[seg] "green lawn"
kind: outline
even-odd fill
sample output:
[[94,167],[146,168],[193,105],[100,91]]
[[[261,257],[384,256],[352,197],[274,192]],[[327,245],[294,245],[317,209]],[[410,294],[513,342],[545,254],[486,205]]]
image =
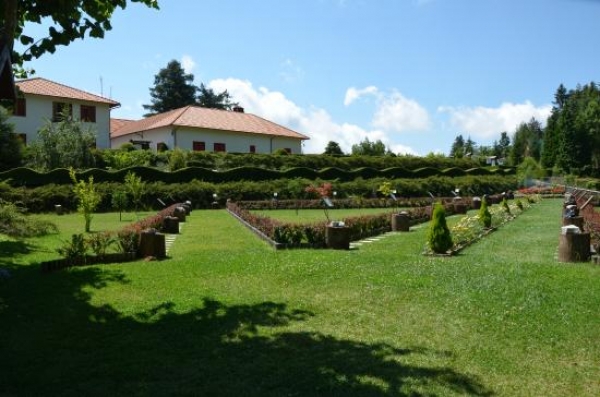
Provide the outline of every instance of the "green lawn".
[[408,233],[392,234],[351,251],[307,250],[274,251],[223,211],[194,211],[170,251],[170,260],[86,267],[42,275],[37,265],[26,264],[40,254],[32,246],[15,242],[1,242],[0,266],[13,274],[7,279],[0,279],[0,396],[179,396],[183,395],[234,396],[600,396],[600,267],[589,264],[561,264],[556,262],[561,202],[547,199],[454,258],[421,256],[425,242],[426,224]]

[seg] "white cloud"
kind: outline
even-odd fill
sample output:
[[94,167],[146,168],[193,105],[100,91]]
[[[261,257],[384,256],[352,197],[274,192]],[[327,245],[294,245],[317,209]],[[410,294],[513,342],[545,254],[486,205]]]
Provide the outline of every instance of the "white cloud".
[[282,71],[279,74],[283,81],[287,83],[294,83],[302,80],[305,74],[303,69],[299,66],[295,64],[292,60],[288,58],[281,64]]
[[337,123],[326,110],[319,108],[302,108],[287,98],[283,93],[270,90],[264,87],[254,87],[250,81],[231,78],[226,79],[217,79],[209,82],[208,86],[216,91],[228,90],[232,97],[244,107],[248,113],[252,113],[306,135],[311,139],[305,142],[304,153],[322,153],[328,142],[333,141],[337,142],[345,153],[349,153],[352,146],[367,138],[372,141],[380,140],[385,144],[391,147],[394,152],[414,153],[413,149],[398,145],[394,146],[384,131],[378,129],[368,130],[356,125],[347,123]]
[[550,114],[552,107],[551,105],[545,105],[537,107],[528,101],[521,104],[509,103],[503,103],[498,108],[480,107],[442,107],[438,108],[438,112],[450,114],[450,124],[457,129],[456,133],[465,133],[481,139],[490,139],[495,137],[504,131],[511,133],[515,131],[519,124],[523,122],[527,122],[533,117],[544,124]]
[[192,73],[196,65],[196,64],[192,57],[188,55],[183,55],[181,59],[181,63],[185,73],[189,74]]
[[430,119],[427,110],[414,100],[405,97],[400,93],[395,90],[392,94],[381,98],[374,116],[372,123],[374,127],[390,131],[402,132],[407,131],[424,131],[430,129]]
[[369,95],[377,95],[378,91],[377,87],[373,86],[369,86],[362,89],[358,89],[354,87],[351,87],[347,89],[344,101],[344,106],[348,106],[356,100],[362,96]]

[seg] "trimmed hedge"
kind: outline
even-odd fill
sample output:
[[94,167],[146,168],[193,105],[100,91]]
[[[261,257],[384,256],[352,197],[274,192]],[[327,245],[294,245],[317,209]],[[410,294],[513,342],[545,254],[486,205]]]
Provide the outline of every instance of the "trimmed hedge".
[[[159,199],[168,205],[189,200],[198,208],[213,208],[213,193],[217,194],[219,206],[224,206],[227,199],[238,201],[247,201],[272,200],[274,191],[278,193],[278,200],[296,200],[309,198],[304,188],[320,180],[296,178],[297,179],[281,179],[270,181],[234,181],[223,183],[218,183],[196,180],[184,183],[167,183],[156,181],[147,183],[141,204],[146,209],[162,209]],[[333,181],[333,187],[339,200],[348,199],[367,205],[369,199],[377,198],[383,202],[378,206],[390,205],[391,201],[376,193],[383,182],[390,181],[401,203],[404,198],[424,198],[429,202],[428,191],[439,197],[448,197],[457,187],[466,196],[498,193],[516,189],[518,182],[516,177],[494,176],[465,176],[456,178],[444,177],[433,177],[421,179],[401,179],[391,180],[384,178],[378,178],[367,180],[360,178],[349,181]],[[36,187],[13,187],[0,181],[0,199],[20,204],[31,212],[51,212],[58,203],[66,210],[71,211],[76,210],[76,200],[72,190],[72,184],[52,184]],[[94,183],[102,198],[97,211],[102,212],[113,210],[111,202],[113,192],[124,189],[119,182]]]
[[[409,170],[400,167],[383,169],[381,170],[369,167],[358,168],[351,171],[333,167],[324,168],[318,171],[303,167],[292,168],[282,171],[249,166],[220,171],[197,167],[189,167],[173,172],[165,172],[156,168],[135,166],[114,171],[98,169],[90,169],[76,173],[78,179],[88,179],[91,175],[96,183],[107,182],[122,182],[129,171],[133,172],[144,181],[152,181],[163,182],[168,184],[189,182],[195,179],[213,183],[222,183],[247,180],[252,181],[272,181],[287,178],[296,178],[317,179],[348,182],[359,178],[366,179],[384,178],[397,179],[409,179],[426,178],[436,176],[458,177],[468,175],[514,175],[514,169],[499,169],[491,170],[484,168],[473,168],[466,170],[455,168],[439,169],[428,167]],[[0,172],[0,181],[6,181],[15,186],[43,186],[49,184],[71,184],[68,169],[57,169],[47,172],[40,172],[27,168],[17,168],[8,171]]]

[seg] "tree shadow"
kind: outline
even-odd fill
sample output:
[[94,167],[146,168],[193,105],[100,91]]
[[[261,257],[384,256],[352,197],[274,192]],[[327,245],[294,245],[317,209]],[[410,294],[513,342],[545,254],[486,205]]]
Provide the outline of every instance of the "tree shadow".
[[[460,395],[489,396],[493,393],[474,378],[446,366],[450,354],[416,347],[400,348],[385,343],[369,343],[337,338],[317,332],[292,331],[300,323],[314,316],[311,312],[289,308],[285,303],[263,302],[248,304],[227,304],[205,296],[192,311],[180,311],[174,302],[161,303],[148,310],[136,313],[123,313],[109,305],[93,306],[93,291],[114,283],[129,283],[119,270],[91,267],[37,277],[16,268],[14,277],[0,287],[0,385],[4,385],[0,395],[91,396],[169,395],[212,396],[413,396]],[[438,365],[417,365],[413,362],[434,362]]]

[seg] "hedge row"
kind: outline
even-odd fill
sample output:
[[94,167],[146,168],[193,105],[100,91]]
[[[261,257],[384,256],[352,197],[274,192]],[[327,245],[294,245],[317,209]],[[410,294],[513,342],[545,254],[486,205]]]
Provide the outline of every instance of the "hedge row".
[[157,153],[152,151],[135,150],[131,151],[123,150],[96,150],[94,154],[96,166],[100,168],[110,167],[118,169],[136,165],[148,165],[160,167],[170,166],[172,154],[177,153],[178,161],[183,157],[185,166],[224,170],[245,166],[250,166],[280,170],[298,167],[305,167],[311,169],[320,169],[332,167],[349,170],[365,167],[380,169],[399,167],[410,169],[429,167],[441,169],[456,167],[463,169],[485,166],[484,158],[475,159],[467,158],[454,158],[442,156],[432,156],[420,157],[407,155],[403,156],[359,156],[345,155],[339,156],[312,154],[275,155],[269,154],[225,153],[182,151],[169,151]]
[[[195,180],[188,183],[167,184],[163,182],[155,182],[147,183],[142,199],[142,206],[147,209],[161,209],[163,204],[158,199],[167,205],[191,200],[195,208],[212,208],[215,201],[213,194],[217,194],[216,201],[219,207],[223,207],[228,199],[236,201],[261,200],[272,200],[276,191],[279,200],[311,199],[310,195],[305,191],[306,187],[319,181],[298,178],[267,181],[248,181],[230,182],[217,184]],[[447,197],[458,188],[466,196],[498,193],[509,190],[516,190],[517,178],[513,176],[466,176],[462,177],[433,177],[418,179],[394,179],[378,178],[366,180],[361,178],[347,182],[333,182],[333,188],[337,194],[337,198],[359,200],[376,197],[383,198],[377,191],[383,182],[390,181],[399,198],[428,198],[430,193],[438,197]],[[60,204],[65,210],[72,211],[76,209],[76,200],[72,190],[72,185],[63,185],[53,184],[37,187],[12,187],[5,183],[0,183],[0,199],[20,204],[31,212],[46,212],[53,211],[55,205]],[[98,192],[103,196],[97,211],[101,212],[112,211],[112,194],[123,189],[123,184],[113,182],[95,183]]]
[[[93,177],[95,182],[122,182],[129,171],[147,181],[163,182],[168,184],[189,182],[195,179],[213,183],[221,183],[246,180],[259,181],[269,181],[281,179],[293,179],[297,178],[346,181],[351,181],[359,178],[368,179],[378,178],[399,179],[407,179],[426,178],[434,176],[461,177],[461,176],[514,175],[514,169],[490,168],[478,168],[463,169],[455,167],[443,169],[428,167],[411,170],[401,167],[388,168],[379,170],[374,168],[364,167],[348,171],[343,169],[330,167],[317,170],[304,167],[296,167],[281,171],[255,167],[240,167],[224,171],[219,171],[198,167],[191,167],[172,172],[167,172],[151,167],[132,167],[115,171],[99,169],[90,169],[76,173],[79,180]],[[29,168],[16,168],[11,170],[0,172],[0,179],[8,182],[14,186],[41,186],[49,184],[71,184],[68,169],[57,169],[47,172],[39,172]]]

